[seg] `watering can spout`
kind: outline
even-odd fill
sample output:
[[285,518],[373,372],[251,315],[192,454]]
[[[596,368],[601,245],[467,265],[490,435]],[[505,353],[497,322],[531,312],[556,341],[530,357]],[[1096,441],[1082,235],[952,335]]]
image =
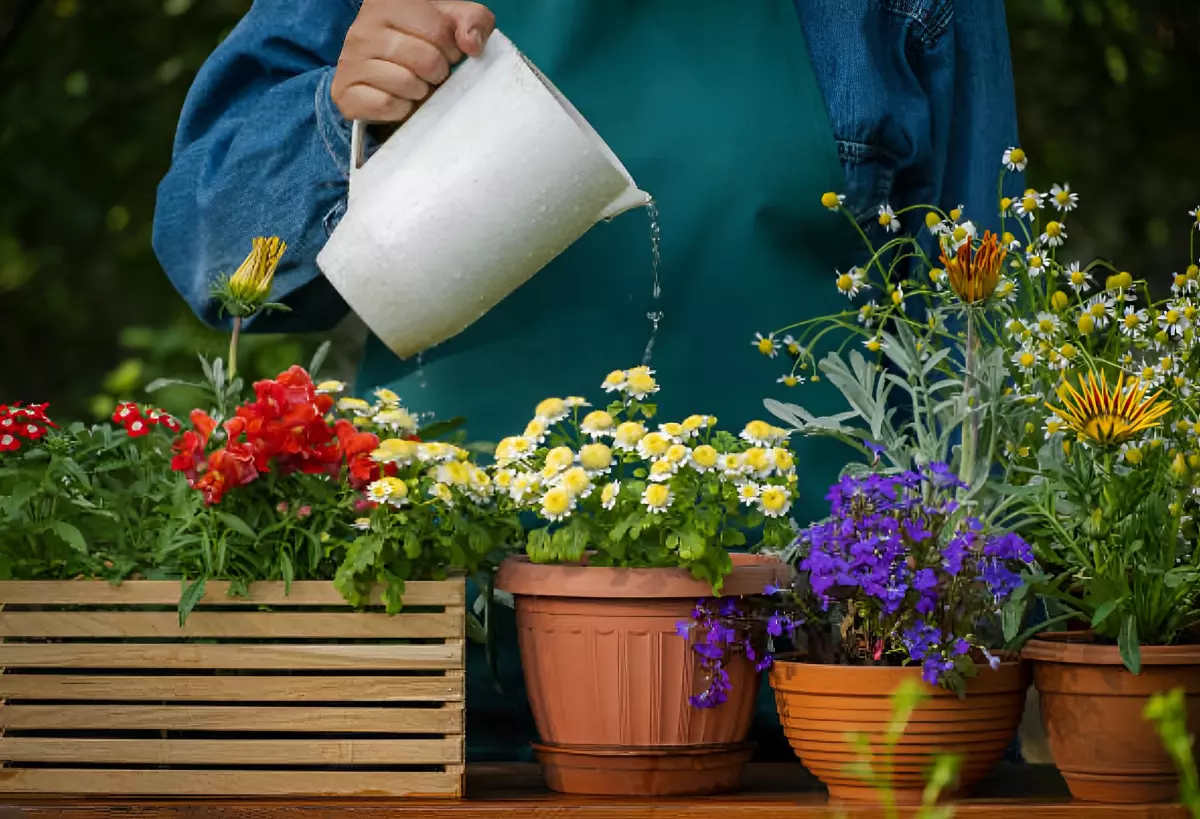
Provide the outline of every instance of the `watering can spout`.
[[650,195],[631,184],[625,191],[612,202],[599,214],[599,218],[605,221],[609,221],[621,214],[629,210],[650,205],[654,201]]

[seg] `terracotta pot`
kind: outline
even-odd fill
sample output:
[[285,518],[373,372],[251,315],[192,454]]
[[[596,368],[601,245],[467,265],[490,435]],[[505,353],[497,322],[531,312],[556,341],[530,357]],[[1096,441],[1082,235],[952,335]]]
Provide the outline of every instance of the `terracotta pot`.
[[1185,688],[1189,729],[1200,729],[1200,646],[1141,647],[1142,671],[1138,676],[1125,669],[1117,647],[1095,644],[1093,635],[1071,632],[1044,634],[1026,644],[1022,656],[1031,661],[1050,752],[1075,799],[1108,803],[1146,803],[1174,801],[1179,795],[1179,779],[1155,729],[1142,715],[1147,700],[1152,694],[1180,687]]
[[[689,642],[676,635],[676,623],[688,619],[697,599],[712,595],[712,588],[680,569],[623,569],[569,565],[538,565],[521,556],[505,560],[497,574],[496,587],[514,594],[520,648],[528,696],[543,744],[536,747],[549,787],[562,792],[611,795],[672,795],[712,793],[736,787],[749,752],[745,746],[760,678],[749,661],[737,654],[726,666],[734,687],[727,702],[713,709],[696,709],[687,699],[709,685]],[[760,594],[769,583],[783,584],[791,576],[789,567],[773,558],[734,554],[734,570],[724,581],[722,596]]]
[[[877,768],[888,760],[878,742],[886,730],[892,715],[890,696],[906,678],[920,681],[921,667],[869,667],[825,665],[777,661],[770,675],[784,732],[801,762],[828,787],[832,799],[856,802],[879,802],[878,790],[847,769],[857,760],[857,751],[847,738],[849,732],[871,735]],[[922,683],[930,697],[914,711],[904,734],[891,757],[893,769],[891,779],[897,804],[920,803],[928,771],[937,755],[953,754],[961,756],[958,791],[966,790],[983,778],[1002,758],[1012,740],[1021,719],[1029,677],[1020,662],[1004,662],[995,672],[985,667],[967,683],[967,698],[961,700],[955,693]]]

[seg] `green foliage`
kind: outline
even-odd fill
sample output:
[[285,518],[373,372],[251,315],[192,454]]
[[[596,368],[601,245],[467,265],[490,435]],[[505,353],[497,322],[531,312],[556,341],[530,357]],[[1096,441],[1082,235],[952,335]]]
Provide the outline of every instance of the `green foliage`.
[[[892,715],[887,729],[881,738],[874,740],[869,735],[853,733],[847,739],[856,748],[856,759],[848,768],[847,773],[869,784],[877,790],[886,819],[897,819],[900,815],[896,805],[894,788],[892,786],[893,758],[913,713],[929,696],[914,678],[908,678],[901,683],[891,697]],[[929,773],[920,808],[915,815],[915,819],[951,819],[954,813],[954,806],[937,806],[942,793],[956,784],[961,758],[946,754],[936,757]]]
[[1194,819],[1200,819],[1200,780],[1193,750],[1194,738],[1188,733],[1186,695],[1185,689],[1178,688],[1168,692],[1155,694],[1148,701],[1144,710],[1144,717],[1154,722],[1166,750],[1179,772],[1181,789],[1180,800],[1188,809]]

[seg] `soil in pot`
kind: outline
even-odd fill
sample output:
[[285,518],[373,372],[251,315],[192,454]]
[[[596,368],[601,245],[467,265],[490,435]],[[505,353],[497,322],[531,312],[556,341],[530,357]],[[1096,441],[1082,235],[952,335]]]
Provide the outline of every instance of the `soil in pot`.
[[[858,760],[858,751],[846,735],[857,732],[872,737],[876,769],[882,772],[888,759],[880,742],[892,717],[891,695],[905,679],[920,680],[921,667],[867,667],[824,665],[777,661],[771,673],[780,718],[789,742],[802,763],[828,787],[831,799],[850,802],[879,802],[879,790],[848,769]],[[929,698],[914,711],[905,732],[891,757],[891,782],[897,804],[919,804],[930,768],[938,756],[952,754],[960,756],[958,791],[965,791],[987,775],[1003,757],[1020,723],[1029,678],[1022,663],[1005,661],[995,672],[985,667],[967,683],[967,696],[962,700],[953,692],[925,684]]]
[[[738,654],[725,665],[733,686],[728,701],[712,709],[695,709],[687,699],[709,686],[690,643],[676,634],[677,623],[688,619],[697,599],[712,595],[711,587],[678,569],[625,569],[534,564],[524,557],[505,560],[497,577],[497,587],[514,594],[521,656],[530,703],[542,742],[536,749],[550,787],[564,792],[609,795],[674,795],[714,793],[736,787],[749,752],[746,746],[759,680],[752,663]],[[789,568],[777,559],[735,554],[735,569],[725,580],[722,595],[759,595],[768,584],[782,584],[789,578]]]
[[1175,801],[1179,793],[1179,779],[1153,724],[1142,718],[1143,710],[1150,695],[1180,687],[1185,688],[1189,729],[1200,728],[1200,645],[1141,647],[1142,672],[1135,676],[1124,667],[1117,646],[1096,644],[1091,634],[1071,632],[1041,635],[1028,643],[1021,654],[1031,662],[1050,751],[1074,798],[1086,801],[1131,804]]

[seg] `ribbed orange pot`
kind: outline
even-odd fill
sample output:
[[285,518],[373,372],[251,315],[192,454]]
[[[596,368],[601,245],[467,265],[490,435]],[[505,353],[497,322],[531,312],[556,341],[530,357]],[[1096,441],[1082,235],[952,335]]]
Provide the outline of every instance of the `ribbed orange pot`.
[[[549,786],[561,792],[610,795],[671,795],[712,793],[735,788],[751,751],[745,746],[760,678],[749,661],[737,654],[726,666],[734,687],[727,702],[713,709],[696,709],[687,699],[709,685],[689,642],[676,635],[677,622],[688,620],[697,599],[713,596],[711,587],[679,569],[622,569],[573,565],[538,565],[521,556],[505,560],[497,574],[496,587],[514,595],[522,664],[531,707],[543,744],[535,747]],[[734,554],[735,569],[724,581],[722,596],[761,594],[766,585],[785,583],[791,570],[778,559]]]
[[1179,777],[1153,725],[1142,717],[1144,707],[1150,695],[1182,686],[1186,693],[1188,727],[1193,731],[1200,727],[1200,646],[1141,647],[1142,671],[1136,676],[1124,667],[1117,646],[1095,645],[1091,634],[1072,632],[1041,635],[1025,645],[1022,655],[1031,662],[1050,751],[1073,796],[1081,800],[1114,804],[1170,802],[1179,796]]
[[[832,799],[856,802],[878,802],[878,790],[848,769],[857,759],[857,750],[847,739],[852,732],[871,736],[876,768],[880,773],[889,760],[878,740],[884,735],[892,716],[891,696],[905,679],[920,681],[921,667],[859,667],[776,661],[770,677],[785,734],[801,762],[828,787]],[[967,697],[921,682],[930,697],[915,710],[891,759],[891,781],[897,804],[919,804],[929,770],[936,756],[951,754],[960,756],[958,791],[966,790],[983,778],[1001,759],[1014,736],[1021,718],[1029,676],[1019,662],[1004,662],[995,672],[985,667],[967,683]]]

